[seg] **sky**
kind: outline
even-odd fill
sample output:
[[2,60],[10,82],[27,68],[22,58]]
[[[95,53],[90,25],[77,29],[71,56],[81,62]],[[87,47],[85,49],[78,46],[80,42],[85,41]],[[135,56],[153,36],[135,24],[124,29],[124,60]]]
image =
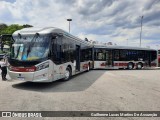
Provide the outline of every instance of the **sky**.
[[156,49],[160,49],[160,0],[0,0],[0,23],[5,23],[9,25],[12,24],[28,24],[32,25],[36,27],[55,27],[60,28],[68,32],[69,26],[67,19],[70,18],[72,19],[71,24],[71,34],[78,37],[82,39],[88,38],[90,40],[97,41],[100,43],[106,43],[111,42],[114,44],[126,46],[140,46],[140,41],[141,19],[142,21],[142,37],[141,41],[142,43],[142,47],[148,47]]

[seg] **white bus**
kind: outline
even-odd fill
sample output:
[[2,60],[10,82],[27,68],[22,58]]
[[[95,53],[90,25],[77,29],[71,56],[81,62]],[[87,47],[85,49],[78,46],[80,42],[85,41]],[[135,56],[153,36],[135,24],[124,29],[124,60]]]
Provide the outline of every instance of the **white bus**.
[[121,68],[126,69],[140,69],[150,67],[155,67],[158,65],[158,61],[157,54],[158,56],[157,50],[146,48],[137,47],[123,46],[118,46],[110,45],[106,46],[102,45],[94,45],[93,50],[93,54],[94,68],[97,69],[117,69]]
[[21,30],[14,32],[12,36],[14,41],[11,48],[11,53],[8,61],[9,61],[10,66],[8,68],[9,74],[12,79],[18,79],[23,81],[40,82],[51,82],[60,79],[69,80],[71,76],[79,73],[85,71],[89,71],[89,70],[92,66],[92,50],[90,45],[88,42],[75,37],[68,33],[60,29],[51,27],[49,28],[37,28],[31,27],[33,28],[25,28]]

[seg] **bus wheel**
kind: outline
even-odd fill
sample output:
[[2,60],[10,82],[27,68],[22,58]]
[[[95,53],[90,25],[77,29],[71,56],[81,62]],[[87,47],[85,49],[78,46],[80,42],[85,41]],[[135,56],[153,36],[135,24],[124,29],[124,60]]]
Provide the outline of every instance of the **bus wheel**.
[[65,72],[65,76],[64,80],[66,81],[70,79],[71,75],[71,69],[68,67],[67,67]]
[[138,63],[137,65],[137,69],[142,69],[143,66],[142,63]]
[[128,69],[131,69],[129,70],[133,69],[134,65],[133,67],[133,63],[128,63]]

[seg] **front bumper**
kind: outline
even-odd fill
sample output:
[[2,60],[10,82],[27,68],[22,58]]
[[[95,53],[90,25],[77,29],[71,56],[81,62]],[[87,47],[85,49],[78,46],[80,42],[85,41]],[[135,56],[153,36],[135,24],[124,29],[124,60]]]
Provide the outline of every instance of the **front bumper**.
[[47,71],[49,70],[40,70],[42,71],[30,72],[20,72],[8,71],[8,73],[11,78],[11,79],[23,81],[38,82],[50,82],[50,79],[48,77],[48,72]]

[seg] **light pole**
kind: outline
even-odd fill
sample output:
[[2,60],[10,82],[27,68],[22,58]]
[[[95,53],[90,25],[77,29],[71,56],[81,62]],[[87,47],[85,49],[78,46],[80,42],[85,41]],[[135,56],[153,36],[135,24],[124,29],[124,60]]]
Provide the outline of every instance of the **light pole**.
[[70,32],[70,21],[71,23],[72,19],[67,19],[67,20],[69,23],[69,34]]
[[142,26],[143,16],[141,16],[141,25],[140,38],[140,46],[141,48],[141,43],[142,31]]

